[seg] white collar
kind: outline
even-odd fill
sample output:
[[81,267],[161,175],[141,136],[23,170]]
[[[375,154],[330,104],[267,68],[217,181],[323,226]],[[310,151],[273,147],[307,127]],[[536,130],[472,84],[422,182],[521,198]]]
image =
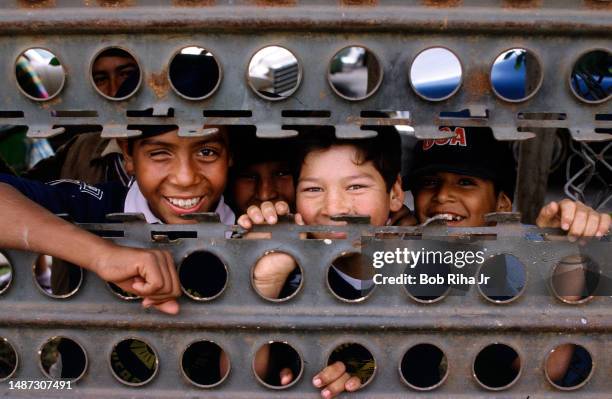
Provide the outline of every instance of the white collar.
[[[148,205],[147,201],[140,190],[136,180],[134,180],[129,189],[124,204],[124,213],[140,213],[144,215],[147,223],[153,223],[164,224],[161,220],[153,214]],[[235,215],[233,212],[225,202],[222,195],[214,212],[218,214],[222,223],[226,225],[233,225],[235,222]]]

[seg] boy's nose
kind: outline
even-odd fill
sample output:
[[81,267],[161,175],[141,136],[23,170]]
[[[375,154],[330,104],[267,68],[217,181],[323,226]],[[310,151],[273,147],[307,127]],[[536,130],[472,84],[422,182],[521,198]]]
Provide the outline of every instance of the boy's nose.
[[107,95],[111,97],[116,97],[118,89],[119,89],[120,83],[119,79],[114,76],[109,79],[109,84],[108,91]]
[[257,199],[260,201],[270,201],[276,199],[278,195],[278,191],[276,188],[276,186],[272,180],[272,178],[264,177],[258,181],[257,186]]
[[188,160],[178,160],[175,167],[174,172],[172,176],[172,183],[180,186],[187,187],[199,183],[199,175],[195,166]]
[[326,195],[325,199],[324,212],[326,216],[342,215],[346,215],[351,213],[351,207],[350,200],[346,196],[341,193],[335,192],[331,192]]
[[440,203],[444,203],[453,200],[454,196],[452,190],[452,189],[449,185],[445,184],[441,184],[436,191],[434,196],[434,200]]

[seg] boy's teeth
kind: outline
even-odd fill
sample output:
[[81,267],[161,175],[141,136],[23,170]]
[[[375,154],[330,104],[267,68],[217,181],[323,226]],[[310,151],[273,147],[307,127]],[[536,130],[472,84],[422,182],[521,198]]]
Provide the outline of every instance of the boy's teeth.
[[201,197],[197,197],[189,199],[179,199],[167,197],[168,201],[172,203],[174,205],[183,208],[188,209],[193,207],[200,201]]
[[445,219],[451,221],[460,221],[464,219],[463,217],[457,215],[445,214],[447,213],[443,214],[436,214],[434,217],[441,219]]

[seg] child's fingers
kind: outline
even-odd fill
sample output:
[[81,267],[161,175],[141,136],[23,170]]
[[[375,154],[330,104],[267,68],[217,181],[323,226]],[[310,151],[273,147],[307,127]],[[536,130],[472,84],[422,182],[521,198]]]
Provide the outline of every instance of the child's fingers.
[[152,306],[161,312],[174,315],[179,313],[179,306],[177,300],[167,300],[159,302],[153,300],[149,298],[145,298],[142,303],[143,307],[147,308]]
[[344,363],[339,360],[331,365],[327,366],[319,373],[313,378],[313,383],[315,387],[321,387],[325,386],[338,379],[346,370]]
[[295,220],[296,224],[301,225],[301,226],[305,225],[305,223],[301,214],[300,213],[296,213],[295,216]]
[[596,234],[599,224],[600,216],[597,212],[593,211],[589,212],[587,221],[585,229],[583,235],[585,237],[594,237]]
[[245,214],[243,214],[238,218],[238,222],[237,220],[238,225],[247,230],[250,230],[253,226],[251,220],[249,216]]
[[575,221],[576,216],[576,212],[579,205],[583,205],[578,201],[564,200],[559,203],[561,218],[561,228],[566,231],[570,229],[570,225],[571,227]]
[[581,207],[577,207],[575,211],[573,221],[569,229],[568,234],[575,239],[582,236],[585,230],[587,224],[588,216],[588,212],[585,208]]
[[278,217],[275,206],[272,202],[268,201],[264,201],[260,206],[262,215],[265,220],[268,224],[273,224],[277,223],[278,219]]
[[350,392],[352,392],[358,390],[361,386],[361,382],[360,378],[356,376],[352,376],[345,384],[345,389]]
[[175,266],[174,261],[171,254],[167,251],[162,251],[166,259],[166,267],[168,268],[170,276],[170,280],[172,284],[171,290],[171,294],[176,297],[180,297],[181,293],[180,283],[177,270]]
[[560,219],[558,216],[559,208],[559,204],[553,201],[548,204],[542,208],[536,220],[536,225],[543,228],[546,227],[560,227]]
[[280,382],[282,386],[283,386],[287,385],[293,381],[293,373],[290,368],[285,368],[280,371]]
[[337,379],[328,385],[322,390],[321,394],[323,398],[328,399],[332,398],[341,393],[345,391],[345,383],[352,377],[348,373],[344,373]]
[[599,225],[596,234],[596,236],[600,237],[608,233],[612,220],[612,219],[609,214],[602,214],[599,221]]
[[284,201],[279,201],[274,203],[275,208],[278,215],[285,215],[289,213],[289,205]]
[[247,214],[250,218],[253,223],[258,224],[263,224],[265,221],[262,211],[258,206],[252,205],[247,210]]

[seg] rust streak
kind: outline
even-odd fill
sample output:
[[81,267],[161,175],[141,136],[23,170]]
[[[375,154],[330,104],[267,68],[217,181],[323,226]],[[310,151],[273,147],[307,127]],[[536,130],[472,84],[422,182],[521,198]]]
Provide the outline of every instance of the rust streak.
[[56,5],[56,1],[54,0],[19,0],[19,3],[21,7],[28,8],[42,8],[55,7]]
[[462,5],[462,0],[422,0],[422,4],[425,6],[434,7],[438,7],[442,8],[447,7],[457,7],[461,5]]
[[504,8],[526,9],[531,8],[542,8],[542,0],[504,0],[502,6]]
[[98,0],[98,4],[103,7],[126,7],[133,6],[134,4],[134,0]]
[[470,101],[478,100],[488,93],[490,89],[489,80],[489,76],[487,72],[483,70],[472,70],[466,72],[464,83],[464,89]]
[[378,4],[378,0],[340,0],[340,5],[343,6],[377,6]]
[[150,87],[158,98],[162,98],[166,96],[168,92],[169,88],[169,82],[167,78],[167,70],[165,69],[158,73],[151,73],[147,81],[148,86]]
[[584,0],[584,6],[591,9],[595,9],[612,10],[612,2],[607,0]]
[[216,0],[173,0],[172,3],[175,6],[193,7],[198,6],[211,6],[215,5]]
[[294,6],[297,4],[297,0],[255,0],[255,5],[257,6],[270,7],[281,7]]

